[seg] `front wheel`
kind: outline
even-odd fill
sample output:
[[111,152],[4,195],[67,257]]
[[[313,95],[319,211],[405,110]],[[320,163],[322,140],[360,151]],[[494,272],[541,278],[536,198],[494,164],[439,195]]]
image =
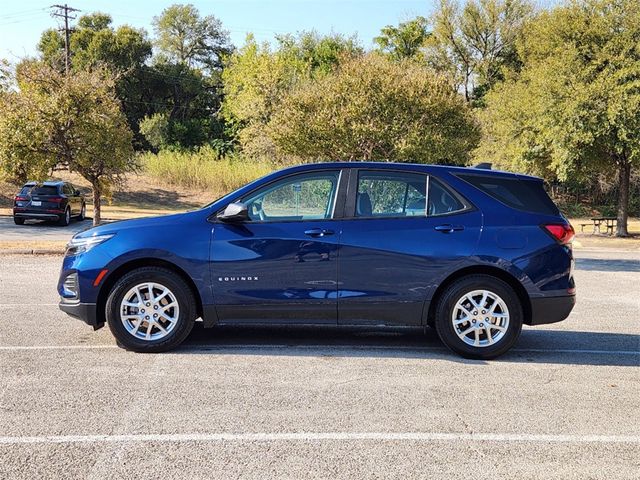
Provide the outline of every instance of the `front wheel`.
[[196,306],[193,292],[181,277],[169,270],[157,267],[143,267],[130,272],[117,281],[111,291],[106,304],[106,318],[111,331],[120,345],[126,349],[138,352],[161,352],[170,350],[178,346],[189,334],[195,322]]
[[81,209],[80,213],[78,217],[78,221],[84,221],[84,220],[86,216],[86,204],[83,203]]
[[498,357],[510,349],[516,342],[522,329],[523,311],[521,303],[517,295],[509,285],[500,279],[487,275],[472,275],[458,280],[446,289],[437,305],[435,323],[437,333],[445,345],[455,352],[467,358],[488,359]]

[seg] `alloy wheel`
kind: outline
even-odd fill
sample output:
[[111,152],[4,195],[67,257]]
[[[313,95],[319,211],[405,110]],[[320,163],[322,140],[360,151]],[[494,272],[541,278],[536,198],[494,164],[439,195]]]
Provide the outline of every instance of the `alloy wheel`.
[[120,319],[128,333],[138,339],[149,341],[154,341],[166,337],[177,325],[180,311],[178,302],[173,292],[164,285],[153,282],[145,282],[137,285],[127,291],[120,304]]
[[497,294],[488,290],[474,290],[463,295],[455,304],[451,319],[454,330],[458,337],[467,344],[474,347],[485,347],[494,345],[504,337],[508,329],[510,316],[506,302]]

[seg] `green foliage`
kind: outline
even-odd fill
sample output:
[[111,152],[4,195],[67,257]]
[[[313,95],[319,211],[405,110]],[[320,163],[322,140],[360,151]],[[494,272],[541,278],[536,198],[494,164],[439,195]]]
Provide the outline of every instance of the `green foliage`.
[[443,77],[409,61],[394,61],[376,53],[346,62],[333,74],[305,83],[287,95],[270,122],[268,129],[270,136],[281,152],[308,160],[382,160],[461,164],[467,161],[470,150],[474,148],[478,140],[478,131],[470,110],[463,100]]
[[222,111],[225,120],[236,128],[238,141],[245,154],[258,157],[274,156],[274,146],[266,132],[266,126],[278,108],[282,99],[293,87],[314,77],[329,75],[343,59],[353,58],[362,55],[363,51],[355,38],[347,38],[336,34],[321,36],[314,32],[303,32],[295,36],[289,35],[277,37],[278,43],[276,50],[272,50],[268,43],[259,45],[252,35],[247,36],[245,45],[231,55],[222,74],[225,98]]
[[[86,70],[94,68],[108,68],[116,77],[116,93],[121,102],[130,127],[134,133],[138,134],[138,125],[142,118],[149,113],[149,94],[153,87],[156,78],[145,64],[151,55],[151,43],[147,37],[146,32],[124,25],[114,29],[111,25],[112,21],[109,15],[100,12],[81,16],[70,37],[70,45],[72,53],[72,69],[77,70]],[[60,31],[48,30],[42,34],[38,47],[42,60],[62,72],[64,68],[64,40]],[[142,140],[138,136],[138,143]]]
[[346,58],[353,58],[362,55],[364,51],[355,36],[347,37],[337,34],[321,35],[314,31],[301,32],[294,36],[290,34],[277,36],[278,46],[278,54],[292,63],[305,65],[308,75],[324,75],[333,71],[340,61]]
[[232,51],[232,47],[228,33],[223,28],[219,19],[212,15],[201,17],[199,12],[192,4],[184,5],[175,4],[163,10],[160,16],[154,17],[153,26],[157,37],[156,44],[162,54],[171,62],[184,64],[192,67],[201,66],[210,70],[219,69],[222,65],[222,59]]
[[0,166],[14,178],[23,181],[29,178],[43,178],[53,167],[66,167],[78,173],[92,184],[94,195],[94,223],[100,223],[100,198],[103,194],[108,195],[113,184],[119,181],[123,174],[135,168],[131,142],[132,136],[114,93],[114,80],[104,70],[78,71],[72,76],[66,77],[57,70],[43,64],[34,62],[24,62],[17,71],[17,82],[19,90],[0,96]]
[[629,180],[633,169],[640,165],[640,51],[637,46],[640,35],[640,4],[633,0],[582,0],[540,15],[530,26],[520,48],[524,62],[522,72],[487,95],[487,111],[483,114],[486,137],[477,155],[483,158],[499,158],[501,163],[530,171],[548,171],[562,180],[575,176],[586,178],[596,172],[617,173],[619,179],[618,220],[618,235],[626,235],[626,219],[629,201]]
[[218,153],[213,147],[205,146],[193,152],[165,150],[161,151],[157,154],[147,153],[140,155],[140,161],[146,173],[166,184],[201,190],[209,192],[215,197],[221,196],[247,183],[272,171],[275,167],[270,163],[252,161],[245,158],[237,158],[232,156],[221,160]]
[[427,46],[427,59],[434,68],[447,72],[459,88],[463,90],[467,99],[481,101],[482,96],[490,87],[503,78],[504,70],[519,69],[520,63],[515,47],[526,23],[531,18],[533,7],[529,0],[468,0],[462,8],[457,0],[440,0],[440,5],[433,17],[434,30]]
[[388,54],[395,59],[403,59],[415,57],[421,54],[422,50],[431,34],[428,29],[428,21],[425,17],[419,16],[414,19],[401,23],[397,26],[388,25],[381,30],[381,36],[374,38],[374,42],[382,52]]

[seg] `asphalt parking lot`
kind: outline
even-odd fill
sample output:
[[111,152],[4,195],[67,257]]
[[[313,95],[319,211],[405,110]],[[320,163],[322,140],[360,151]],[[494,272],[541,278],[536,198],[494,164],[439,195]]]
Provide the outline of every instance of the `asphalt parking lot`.
[[82,221],[73,218],[68,226],[64,227],[60,226],[53,222],[28,219],[24,225],[15,225],[12,217],[8,216],[0,216],[0,241],[23,241],[34,240],[57,241],[67,241],[76,233],[92,226],[92,220],[88,218]]
[[107,328],[97,332],[57,310],[55,286],[61,259],[53,256],[0,256],[0,478],[405,478],[489,478],[628,479],[640,477],[640,252],[578,250],[578,304],[567,321],[546,327],[525,328],[516,349],[501,359],[487,362],[462,359],[442,348],[434,332],[376,332],[327,330],[195,329],[183,348],[169,354],[143,355],[118,350]]

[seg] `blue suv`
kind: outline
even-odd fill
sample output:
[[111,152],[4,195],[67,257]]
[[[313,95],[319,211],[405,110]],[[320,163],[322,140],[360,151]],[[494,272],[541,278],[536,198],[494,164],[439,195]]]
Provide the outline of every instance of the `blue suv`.
[[205,327],[228,324],[434,327],[445,346],[466,357],[488,359],[502,354],[515,344],[523,324],[536,325],[561,321],[567,317],[575,304],[572,248],[573,229],[547,195],[539,178],[484,169],[410,164],[352,162],[302,165],[278,171],[251,183],[198,210],[186,213],[106,224],[77,234],[68,245],[59,280],[60,309],[98,329],[107,323],[121,347],[140,352],[159,352],[175,348],[188,336],[197,318],[201,318]]

